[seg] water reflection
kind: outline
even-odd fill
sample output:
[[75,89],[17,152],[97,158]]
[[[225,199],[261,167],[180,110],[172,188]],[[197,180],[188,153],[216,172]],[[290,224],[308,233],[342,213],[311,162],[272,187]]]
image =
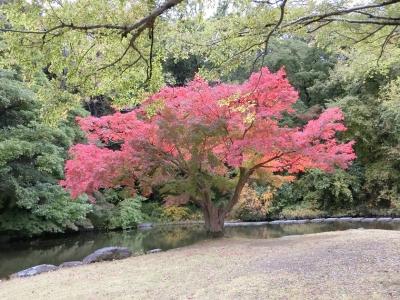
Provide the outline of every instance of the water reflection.
[[[90,253],[100,248],[108,246],[124,246],[139,254],[151,249],[159,248],[166,250],[189,245],[208,238],[201,225],[188,227],[181,226],[177,227],[163,227],[140,231],[97,233],[82,233],[77,235],[52,239],[16,243],[0,244],[0,278],[15,272],[32,266],[46,263],[58,265],[66,261],[80,260]],[[319,223],[275,225],[232,227],[227,227],[225,237],[237,237],[262,239],[273,238],[289,235],[305,234],[356,228],[374,228],[394,230],[400,230],[400,223],[366,223],[359,222],[355,223]]]
[[83,233],[62,238],[5,244],[0,244],[0,278],[4,277],[19,270],[40,264],[53,264],[57,265],[67,261],[80,260],[92,252],[100,248],[110,246],[120,246],[127,247],[137,254],[140,254],[148,250],[158,248],[165,250],[184,246],[192,244],[197,241],[206,239],[206,235],[201,226],[193,226],[189,227],[159,228],[143,231],[107,232],[97,233]]
[[375,222],[371,223],[355,222],[335,222],[333,223],[317,223],[295,224],[270,225],[256,226],[231,227],[226,229],[225,237],[233,237],[252,238],[263,239],[274,238],[291,235],[297,235],[317,233],[331,231],[336,231],[361,228],[368,229],[400,230],[400,223],[381,223]]

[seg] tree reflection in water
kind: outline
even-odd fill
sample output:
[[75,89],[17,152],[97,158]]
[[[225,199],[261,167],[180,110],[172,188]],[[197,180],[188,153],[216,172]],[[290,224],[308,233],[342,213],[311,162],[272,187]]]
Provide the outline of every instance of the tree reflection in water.
[[[206,240],[208,236],[201,226],[197,225],[185,226],[158,227],[147,230],[138,230],[115,232],[91,232],[49,239],[39,239],[30,241],[7,243],[0,243],[0,278],[7,276],[12,273],[33,266],[41,264],[53,264],[57,265],[67,261],[80,260],[92,252],[100,248],[110,246],[120,246],[127,247],[138,255],[152,249],[159,248],[163,250],[167,250],[193,244],[199,241]],[[386,223],[338,222],[333,223],[317,223],[255,226],[238,226],[225,228],[225,237],[254,238],[260,239],[275,238],[283,236],[316,233],[329,231],[353,229],[355,228],[400,230],[400,223]]]

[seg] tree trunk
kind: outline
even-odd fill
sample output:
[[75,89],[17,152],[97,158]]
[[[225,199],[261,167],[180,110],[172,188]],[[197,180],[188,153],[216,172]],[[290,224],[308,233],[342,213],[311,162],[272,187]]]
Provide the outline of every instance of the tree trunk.
[[232,197],[229,202],[225,207],[219,207],[215,206],[206,190],[203,190],[203,201],[201,201],[205,222],[205,226],[206,230],[211,236],[215,237],[219,237],[223,236],[224,226],[224,221],[226,214],[230,212],[233,207],[238,201],[243,188],[250,176],[254,170],[247,170],[244,168],[240,168],[240,176],[234,192]]
[[207,233],[211,235],[213,237],[219,237],[223,236],[224,224],[225,215],[226,215],[225,211],[223,208],[219,208],[212,204],[213,203],[208,203],[203,206],[203,211],[205,222],[205,226]]

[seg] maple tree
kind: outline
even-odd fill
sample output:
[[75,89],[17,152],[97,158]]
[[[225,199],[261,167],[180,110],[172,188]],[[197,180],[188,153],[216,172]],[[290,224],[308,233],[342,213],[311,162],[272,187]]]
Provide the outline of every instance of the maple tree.
[[283,126],[281,121],[285,114],[295,113],[292,106],[298,99],[298,92],[290,85],[283,68],[274,74],[265,68],[254,74],[243,84],[209,84],[198,76],[185,87],[166,87],[146,99],[141,106],[127,113],[117,113],[99,118],[93,117],[79,118],[78,122],[87,135],[89,144],[77,144],[70,149],[71,159],[66,162],[66,179],[60,183],[76,197],[82,193],[91,194],[98,189],[122,186],[135,192],[148,193],[155,187],[159,188],[169,202],[193,202],[200,206],[204,214],[206,230],[212,233],[222,233],[225,216],[237,202],[243,188],[252,176],[261,176],[265,173],[293,175],[310,168],[332,171],[337,167],[346,169],[355,157],[353,142],[339,143],[336,139],[336,133],[347,130],[343,123],[343,114],[339,108],[327,108],[317,119],[311,120],[304,126],[294,127]]

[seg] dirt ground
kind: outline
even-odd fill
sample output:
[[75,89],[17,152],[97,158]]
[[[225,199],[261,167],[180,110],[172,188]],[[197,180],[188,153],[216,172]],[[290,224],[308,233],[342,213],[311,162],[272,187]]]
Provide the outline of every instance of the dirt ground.
[[191,246],[160,253],[130,258],[125,260],[100,263],[55,271],[29,278],[0,282],[0,299],[127,299],[400,299],[400,231],[372,230],[360,229],[263,240],[259,239],[223,239],[206,241]]

